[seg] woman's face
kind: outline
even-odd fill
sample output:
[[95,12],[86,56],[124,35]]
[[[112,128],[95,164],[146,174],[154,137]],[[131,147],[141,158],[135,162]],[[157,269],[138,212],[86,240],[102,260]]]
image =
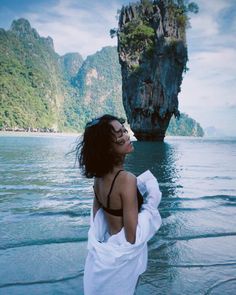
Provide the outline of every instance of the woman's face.
[[115,120],[113,121],[111,121],[110,124],[112,125],[115,132],[114,133],[114,140],[113,147],[115,152],[119,154],[125,155],[132,152],[134,150],[132,142],[130,141],[130,137],[127,130],[125,128],[119,121]]

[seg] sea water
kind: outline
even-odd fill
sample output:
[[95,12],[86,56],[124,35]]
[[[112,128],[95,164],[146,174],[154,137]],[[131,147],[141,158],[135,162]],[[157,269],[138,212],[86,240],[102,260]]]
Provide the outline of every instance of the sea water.
[[[236,138],[216,139],[212,138],[166,137],[165,142],[134,142],[135,151],[127,157],[126,169],[138,175],[148,169],[157,177],[163,196],[159,209],[163,222],[161,228],[149,243],[149,257],[147,270],[140,278],[137,294],[187,295],[192,294],[236,295],[236,145]],[[76,144],[76,137],[48,135],[42,136],[10,136],[5,134],[0,136],[0,295],[83,295],[82,283],[84,263],[87,251],[86,246],[89,217],[93,196],[91,179],[85,179],[75,165],[75,154],[68,154]]]

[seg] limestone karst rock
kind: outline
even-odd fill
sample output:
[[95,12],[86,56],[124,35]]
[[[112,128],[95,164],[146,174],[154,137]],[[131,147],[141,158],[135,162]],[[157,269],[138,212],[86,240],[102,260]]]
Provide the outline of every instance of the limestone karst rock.
[[131,129],[138,140],[158,140],[163,141],[170,119],[172,115],[178,116],[178,96],[182,79],[183,72],[186,68],[187,58],[187,51],[185,30],[187,21],[186,11],[185,11],[171,0],[163,0],[155,1],[143,0],[141,2],[122,7],[119,17],[119,26],[117,32],[119,61],[121,65],[122,77],[122,94],[124,106]]

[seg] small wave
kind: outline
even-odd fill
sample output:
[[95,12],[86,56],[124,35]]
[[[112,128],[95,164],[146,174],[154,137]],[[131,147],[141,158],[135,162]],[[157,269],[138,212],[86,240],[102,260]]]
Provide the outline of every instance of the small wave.
[[160,213],[164,214],[169,214],[173,212],[193,211],[197,211],[198,212],[203,211],[207,211],[216,209],[219,207],[232,207],[236,206],[236,202],[229,201],[227,201],[222,202],[215,202],[215,203],[210,205],[210,204],[207,205],[203,204],[200,206],[199,204],[198,207],[183,207],[183,204],[180,203],[180,205],[176,204],[171,204],[171,206],[166,206],[163,204],[161,205],[159,209]]
[[173,237],[166,237],[163,235],[159,234],[163,239],[167,240],[171,240],[182,241],[180,240],[186,241],[196,239],[216,238],[220,237],[235,236],[236,236],[236,232],[229,232],[227,233],[212,233],[200,235],[187,236]]
[[14,192],[8,192],[6,195],[6,192],[0,192],[0,196],[7,196],[12,195],[16,195],[16,193]]
[[218,199],[222,200],[235,202],[236,200],[236,196],[228,195],[214,195],[210,196],[204,196],[199,198],[202,199],[208,199],[206,200],[211,199],[209,200],[214,199],[214,200]]
[[208,295],[215,289],[220,286],[225,284],[229,282],[236,281],[236,278],[229,278],[229,279],[221,281],[217,283],[208,289],[204,294],[204,295]]
[[[34,191],[32,190],[41,191],[54,191],[52,192],[59,191],[63,191],[67,192],[68,190],[68,186],[55,186],[37,185],[19,185],[13,184],[15,185],[0,185],[0,190],[23,191],[21,190]],[[83,191],[84,193],[84,188],[80,188],[82,187],[80,186],[76,187],[70,187],[69,190],[70,192],[74,191],[76,192]]]
[[68,211],[70,210],[65,211],[51,212],[53,211],[43,212],[34,212],[29,214],[29,216],[61,216],[78,217],[86,217],[90,215],[90,209],[86,209],[88,210],[74,211]]
[[[158,262],[158,266],[165,267],[183,268],[201,268],[216,267],[220,267],[235,266],[236,264],[236,262],[227,263],[223,263],[207,264],[173,264],[163,263],[159,261]],[[158,261],[155,259],[149,259],[150,262],[152,262],[156,263]]]
[[204,211],[214,208],[218,207],[218,205],[216,205],[212,206],[204,207],[200,208],[202,207],[196,208],[186,208],[182,207],[172,208],[163,209],[161,208],[159,209],[160,213],[169,213],[179,211],[177,212],[188,211]]
[[182,188],[184,187],[180,184],[172,183],[167,183],[169,182],[162,183],[160,182],[159,184],[160,188]]
[[81,270],[75,274],[71,276],[55,279],[47,280],[43,280],[27,282],[22,282],[8,283],[0,285],[0,288],[4,288],[18,286],[36,285],[37,284],[50,284],[67,281],[70,280],[75,279],[81,276],[83,276],[84,271],[83,269]]
[[75,238],[70,238],[52,239],[45,239],[34,241],[27,241],[15,244],[14,243],[10,244],[10,243],[3,246],[0,246],[0,250],[6,250],[16,248],[26,247],[37,246],[45,245],[58,244],[75,243],[86,242],[87,240],[87,234],[85,237]]
[[210,177],[205,177],[205,179],[210,180],[217,180],[215,179],[222,180],[232,180],[233,178],[229,176],[214,176]]
[[212,195],[196,197],[183,198],[179,197],[180,198],[176,197],[172,198],[164,199],[161,201],[161,205],[165,204],[166,202],[167,204],[169,203],[173,204],[174,202],[178,203],[178,202],[182,203],[183,201],[190,202],[194,202],[207,200],[214,201],[223,201],[236,202],[236,196],[234,195],[225,195],[222,194],[218,195]]

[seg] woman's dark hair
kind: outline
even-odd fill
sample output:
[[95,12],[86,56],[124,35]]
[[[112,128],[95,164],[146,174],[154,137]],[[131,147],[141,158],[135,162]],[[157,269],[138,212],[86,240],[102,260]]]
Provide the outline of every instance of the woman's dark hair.
[[76,147],[76,158],[78,159],[80,168],[81,168],[84,175],[89,178],[96,177],[101,177],[108,173],[112,171],[113,167],[118,164],[121,160],[120,156],[115,153],[112,148],[112,142],[114,141],[114,137],[115,131],[113,127],[109,122],[116,120],[123,124],[126,120],[110,115],[106,114],[87,123],[85,129],[82,140]]

